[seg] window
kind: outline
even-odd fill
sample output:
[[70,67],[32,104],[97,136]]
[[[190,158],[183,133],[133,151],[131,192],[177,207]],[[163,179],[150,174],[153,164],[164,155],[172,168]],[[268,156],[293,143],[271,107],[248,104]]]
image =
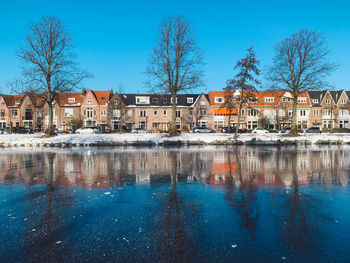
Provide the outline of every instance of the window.
[[200,110],[200,116],[207,116],[207,110],[201,109]]
[[325,102],[326,104],[330,104],[331,102],[331,100],[330,99],[326,99]]
[[299,116],[306,116],[306,110],[299,110]]
[[256,97],[249,97],[248,99],[248,103],[257,103],[257,101],[258,101]]
[[191,108],[189,111],[189,116],[191,116],[192,118],[193,114],[193,110]]
[[121,116],[121,111],[118,109],[113,109],[113,117],[118,118]]
[[214,97],[214,103],[223,103],[224,102],[224,98],[222,97]]
[[[177,105],[177,96],[176,98],[176,102],[175,102]],[[171,103],[173,103],[172,97],[171,99]]]
[[167,116],[167,111],[165,109],[163,112],[163,116]]
[[327,109],[323,110],[323,115],[328,116],[330,116],[332,112],[332,110],[330,109]]
[[316,104],[318,103],[318,99],[312,99],[312,102]]
[[298,99],[298,103],[306,103],[307,101],[306,97],[299,97]]
[[152,103],[154,104],[158,104],[159,101],[158,98],[154,97],[152,99]]
[[25,103],[27,105],[31,104],[29,103],[31,102],[27,100]]
[[150,98],[147,96],[137,96],[136,99],[136,103],[139,104],[149,104],[150,102]]
[[244,116],[245,114],[245,110],[243,108],[241,111],[241,116]]
[[280,117],[285,117],[285,110],[283,109],[279,109],[279,114],[278,112],[279,116]]
[[106,110],[101,110],[100,115],[102,116],[106,116]]
[[11,112],[11,117],[13,118],[17,118],[17,109],[13,109]]
[[88,118],[92,118],[93,111],[92,107],[87,107],[87,116]]
[[264,97],[264,102],[267,103],[273,103],[274,102],[274,98],[272,97]]
[[313,115],[315,116],[319,116],[319,110],[315,109],[314,111],[313,109]]
[[92,100],[88,99],[90,100],[87,100],[88,105],[89,104],[92,104]]
[[133,114],[133,112],[130,108],[127,112],[127,114],[130,118]]
[[73,108],[65,108],[65,111],[64,116],[67,117],[73,117]]
[[205,101],[201,101],[200,104],[201,106],[205,106]]
[[139,128],[143,129],[147,129],[147,122],[143,121],[140,121],[139,124]]
[[341,104],[346,104],[346,99],[341,99]]
[[114,100],[114,104],[117,105],[121,104],[120,103],[120,101],[118,100]]
[[288,116],[292,116],[293,114],[293,110],[292,109],[288,109]]
[[140,110],[140,116],[142,117],[146,117],[146,110]]
[[187,103],[190,104],[188,103],[193,103],[194,99],[191,97],[189,98],[187,98]]
[[101,97],[101,100],[104,101],[107,99],[105,97]]
[[75,98],[68,98],[68,103],[75,103]]
[[163,104],[166,104],[167,103],[167,99],[165,98],[163,98]]
[[341,109],[343,110],[339,110],[341,111],[339,112],[341,116],[348,116],[349,114],[349,110],[347,110]]
[[154,110],[154,116],[158,116],[158,111],[156,110]]
[[15,100],[15,104],[20,104],[21,101],[19,100]]
[[258,115],[258,111],[253,109],[248,109],[248,114],[247,112],[248,116],[257,116]]
[[181,117],[181,111],[180,110],[176,110],[176,116],[177,118]]

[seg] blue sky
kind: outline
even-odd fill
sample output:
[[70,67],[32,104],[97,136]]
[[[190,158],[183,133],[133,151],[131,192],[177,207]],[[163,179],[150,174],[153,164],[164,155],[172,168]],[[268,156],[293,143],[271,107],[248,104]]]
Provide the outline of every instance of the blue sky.
[[113,1],[65,1],[34,1],[2,0],[0,4],[0,85],[2,92],[6,93],[6,83],[20,75],[20,63],[14,52],[23,41],[31,23],[37,22],[44,16],[56,16],[66,25],[73,37],[81,68],[89,71],[94,76],[83,83],[86,88],[118,91],[123,85],[123,92],[149,92],[143,82],[148,78],[144,73],[151,50],[154,45],[158,28],[162,18],[178,15],[183,15],[192,25],[198,37],[200,47],[205,51],[205,86],[192,92],[205,92],[211,90],[221,90],[225,85],[226,80],[233,76],[233,67],[237,60],[245,55],[244,50],[253,44],[261,63],[261,69],[266,68],[271,62],[274,52],[274,45],[298,30],[302,28],[323,32],[327,39],[327,44],[331,52],[332,61],[340,65],[337,71],[332,74],[330,81],[335,88],[350,90],[350,4],[345,1],[282,1],[260,1],[256,0],[228,1],[129,1],[125,0]]

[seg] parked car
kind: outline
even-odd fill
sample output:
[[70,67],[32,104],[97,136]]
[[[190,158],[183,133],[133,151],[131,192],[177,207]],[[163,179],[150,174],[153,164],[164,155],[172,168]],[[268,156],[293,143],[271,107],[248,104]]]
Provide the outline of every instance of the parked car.
[[55,133],[56,131],[56,134],[69,134],[69,132],[65,130],[62,130],[56,129]]
[[193,129],[193,133],[215,133],[215,130],[205,127],[196,127]]
[[[221,130],[222,133],[234,133],[236,132],[236,128],[234,127],[229,127],[231,128],[227,127],[222,127]],[[238,133],[246,133],[247,131],[248,130],[242,129],[238,129]]]
[[291,132],[291,128],[289,127],[285,128],[283,128],[283,129],[278,132],[284,134],[289,134]]
[[9,132],[8,131],[4,129],[0,129],[0,134],[9,134]]
[[33,130],[31,128],[23,127],[19,127],[15,129],[15,133],[20,134],[29,134],[33,133]]
[[321,133],[321,131],[319,127],[311,127],[306,129],[305,128],[304,133]]
[[152,133],[152,131],[144,129],[145,128],[133,128],[131,132],[132,133]]
[[269,131],[262,128],[255,128],[252,132],[252,133],[257,134],[265,134],[269,133]]
[[77,134],[100,134],[101,132],[100,133],[100,128],[95,126],[91,126],[93,127],[82,127],[77,130],[76,131]]

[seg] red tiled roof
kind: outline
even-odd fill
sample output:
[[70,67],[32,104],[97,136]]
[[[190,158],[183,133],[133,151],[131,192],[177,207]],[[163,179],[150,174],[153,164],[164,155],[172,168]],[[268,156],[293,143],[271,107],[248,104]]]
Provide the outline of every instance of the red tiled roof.
[[106,105],[106,104],[109,100],[110,96],[112,93],[112,91],[111,90],[107,91],[92,91],[91,89],[91,91],[94,95],[99,105]]
[[20,105],[15,103],[18,99],[21,102],[25,95],[24,94],[18,95],[7,95],[3,94],[2,97],[3,97],[5,102],[7,106],[8,107],[18,106]]
[[[61,106],[73,106],[80,105],[83,99],[82,93],[60,93],[62,94],[58,94],[58,96],[57,103]],[[70,102],[69,100],[70,98],[74,98],[75,100],[74,102]]]

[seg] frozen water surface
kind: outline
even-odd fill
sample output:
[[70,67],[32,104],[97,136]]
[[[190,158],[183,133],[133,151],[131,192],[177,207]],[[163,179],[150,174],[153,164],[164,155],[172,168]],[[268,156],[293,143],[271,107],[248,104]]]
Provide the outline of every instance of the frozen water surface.
[[0,151],[0,262],[240,262],[350,262],[350,205],[349,175],[350,171],[350,146],[322,147],[314,146],[306,148],[240,147],[142,148],[104,148],[40,149],[8,149]]

